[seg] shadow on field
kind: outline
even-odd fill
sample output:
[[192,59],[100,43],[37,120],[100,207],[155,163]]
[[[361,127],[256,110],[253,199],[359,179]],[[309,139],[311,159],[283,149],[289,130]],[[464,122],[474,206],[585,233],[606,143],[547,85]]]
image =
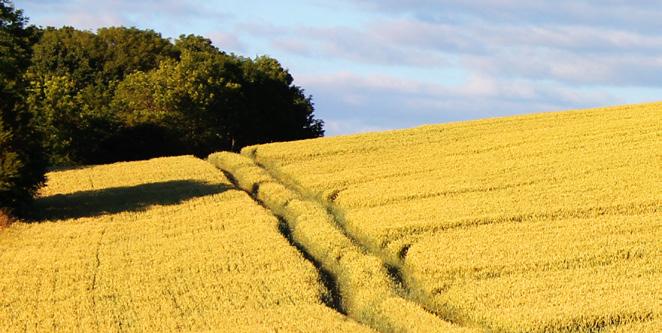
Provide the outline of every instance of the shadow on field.
[[221,193],[233,188],[231,186],[220,184],[211,184],[198,181],[186,180],[178,180],[174,181],[160,182],[123,187],[118,187],[54,195],[37,199],[34,204],[34,210],[28,218],[33,222],[39,222],[45,220],[51,220],[99,216],[105,214],[142,211],[153,205],[174,205],[189,199]]

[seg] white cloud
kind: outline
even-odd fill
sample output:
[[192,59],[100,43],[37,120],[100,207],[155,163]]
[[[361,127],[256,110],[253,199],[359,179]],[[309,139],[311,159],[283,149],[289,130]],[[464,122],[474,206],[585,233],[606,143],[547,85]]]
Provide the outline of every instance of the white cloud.
[[360,27],[272,27],[262,29],[253,24],[251,35],[269,40],[273,48],[287,53],[310,58],[342,60],[359,64],[425,68],[431,70],[438,70],[455,66],[470,72],[485,72],[504,78],[535,80],[553,80],[572,85],[625,85],[662,86],[662,63],[659,56],[662,52],[662,37],[623,30],[581,25],[550,25],[516,24],[500,22],[476,21],[456,23],[432,22],[409,18],[374,20]]

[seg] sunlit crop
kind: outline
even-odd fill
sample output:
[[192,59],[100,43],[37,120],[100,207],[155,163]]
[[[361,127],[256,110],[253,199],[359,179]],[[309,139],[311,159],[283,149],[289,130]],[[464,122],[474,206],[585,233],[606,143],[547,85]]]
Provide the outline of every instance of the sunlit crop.
[[266,168],[281,183],[324,206],[334,217],[341,229],[369,253],[400,270],[409,296],[442,318],[463,325],[505,332],[538,332],[616,330],[662,331],[662,213],[661,159],[662,103],[532,115],[428,126],[413,129],[247,147],[241,152]]
[[301,332],[370,331],[323,304],[321,300],[327,293],[314,266],[300,255],[279,232],[277,219],[242,191],[234,189],[228,180],[209,163],[192,157],[178,157],[91,167],[50,173],[32,223],[18,223],[0,232],[0,332],[158,332],[191,331],[250,332],[297,331]]
[[206,162],[189,156],[52,171],[33,212],[33,221],[16,223],[0,232],[0,332],[37,331],[163,332],[178,331],[270,332],[274,331],[489,332],[662,332],[662,154],[662,103],[648,104],[502,118],[421,127],[413,129],[253,146],[243,149],[241,155],[227,152],[212,154]]
[[454,325],[426,312],[423,308],[399,295],[393,282],[388,275],[386,268],[379,258],[367,254],[337,227],[333,216],[320,204],[286,188],[260,167],[248,158],[232,153],[218,153],[210,156],[208,160],[222,170],[231,174],[243,190],[249,191],[275,213],[283,217],[295,241],[299,244],[327,270],[331,272],[338,286],[341,297],[342,306],[349,316],[380,331],[389,332],[472,332],[473,330]]

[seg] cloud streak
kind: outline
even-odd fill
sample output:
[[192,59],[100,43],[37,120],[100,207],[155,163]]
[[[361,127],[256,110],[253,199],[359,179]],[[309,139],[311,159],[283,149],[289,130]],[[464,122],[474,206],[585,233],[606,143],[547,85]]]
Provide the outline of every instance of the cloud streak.
[[125,26],[156,27],[167,27],[181,29],[181,34],[186,33],[186,27],[201,20],[205,21],[224,20],[231,19],[232,15],[207,4],[189,0],[145,0],[141,1],[123,0],[105,1],[83,0],[27,0],[22,4],[30,17],[37,13],[37,24],[55,26],[70,25],[81,29],[94,30],[101,27],[121,25]]
[[[357,28],[343,27],[318,28],[312,27],[277,27],[278,35],[269,39],[273,48],[288,53],[309,57],[326,57],[359,63],[432,68],[441,68],[453,65],[451,59],[457,59],[464,70],[472,72],[486,72],[505,77],[559,81],[567,84],[582,85],[588,84],[662,86],[662,62],[659,56],[662,52],[662,37],[620,30],[581,26],[514,26],[510,24],[490,25],[469,23],[461,25],[420,21],[413,19],[386,19]],[[253,29],[257,36],[265,29]]]
[[407,1],[391,0],[344,0],[348,3],[363,9],[397,16],[408,15],[414,16],[421,20],[434,22],[478,20],[497,23],[515,23],[541,25],[573,25],[578,24],[603,27],[612,27],[634,31],[655,31],[662,28],[662,21],[658,20],[662,12],[662,3],[645,0],[606,0],[602,1],[586,0],[538,0],[534,1],[516,0],[448,0],[444,1],[426,0],[411,0]]
[[[322,116],[337,125],[344,119],[358,131],[362,128],[393,128],[415,126],[432,122],[454,121],[523,113],[535,111],[553,111],[571,108],[608,105],[617,101],[618,97],[602,92],[580,93],[568,88],[552,84],[537,84],[524,80],[502,80],[498,78],[480,75],[473,75],[461,85],[449,85],[405,79],[384,75],[365,76],[349,72],[340,72],[322,76],[302,76],[297,79],[317,95],[317,104],[334,111]],[[342,134],[342,126],[338,125],[329,129],[329,134]]]

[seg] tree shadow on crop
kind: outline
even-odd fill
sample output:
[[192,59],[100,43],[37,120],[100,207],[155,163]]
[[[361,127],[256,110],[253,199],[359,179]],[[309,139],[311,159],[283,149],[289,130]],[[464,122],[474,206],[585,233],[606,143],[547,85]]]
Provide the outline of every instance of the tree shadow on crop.
[[31,222],[39,222],[45,220],[54,220],[74,218],[90,217],[123,212],[134,212],[143,211],[153,205],[176,205],[186,200],[221,193],[233,188],[229,185],[219,184],[211,184],[203,182],[190,180],[177,180],[173,181],[160,182],[123,187],[118,187],[76,192],[69,194],[60,194],[39,198],[35,201],[33,211],[28,217]]

